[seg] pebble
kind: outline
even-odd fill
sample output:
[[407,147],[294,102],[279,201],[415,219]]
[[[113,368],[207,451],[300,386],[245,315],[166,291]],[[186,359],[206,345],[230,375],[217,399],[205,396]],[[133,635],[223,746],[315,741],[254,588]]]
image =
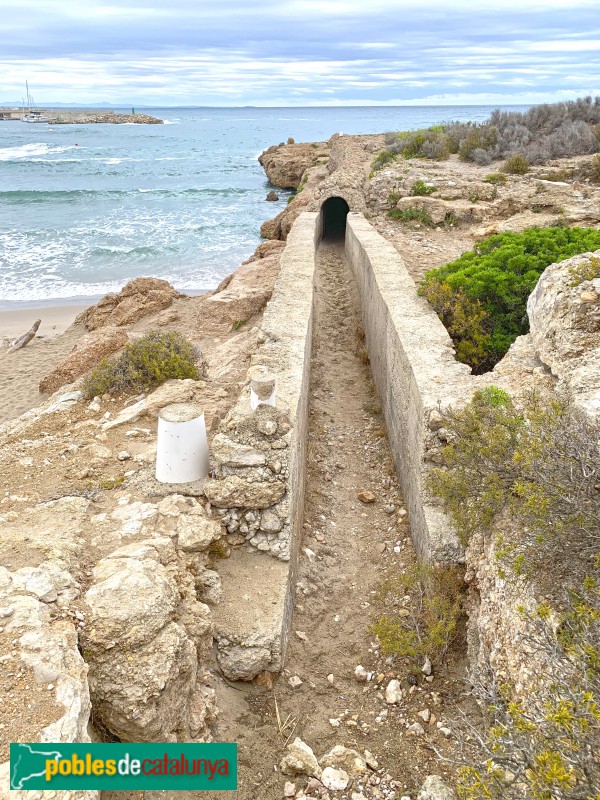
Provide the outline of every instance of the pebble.
[[354,676],[358,682],[367,682],[369,674],[362,665],[358,665],[354,671]]
[[389,682],[385,692],[385,697],[386,703],[391,704],[395,704],[401,701],[402,697],[402,691],[398,680],[394,679]]
[[289,678],[288,682],[291,687],[295,689],[295,688],[299,688],[303,683],[299,676],[293,676]]
[[419,712],[418,711],[418,715],[426,724],[430,719],[431,713],[428,708],[423,710]]
[[424,675],[428,676],[432,675],[432,665],[431,660],[427,657],[422,667],[421,671]]
[[131,459],[131,454],[127,451],[125,450],[118,452],[117,459],[122,462]]
[[407,730],[408,734],[421,736],[424,735],[425,731],[423,727],[420,723],[416,722],[408,726]]
[[340,724],[340,720],[336,718],[331,718],[328,720],[330,725],[335,728],[339,727],[341,723]]
[[296,788],[295,784],[290,782],[286,782],[284,786],[284,795],[286,798],[290,797],[294,797],[296,793]]
[[440,733],[442,733],[446,738],[450,737],[452,733],[451,729],[445,726],[443,726],[439,728]]
[[328,674],[327,677],[328,682],[333,685],[334,681],[334,675],[332,674]]
[[321,781],[325,787],[333,791],[342,791],[346,789],[350,780],[348,773],[343,770],[330,767],[326,767],[323,771],[321,777]]
[[383,508],[384,512],[388,514],[393,514],[395,510],[394,506],[392,505],[385,505]]
[[309,639],[304,631],[295,631],[296,634],[299,639],[306,642]]
[[370,504],[375,502],[376,497],[374,493],[369,491],[362,491],[357,494],[358,500],[365,504]]

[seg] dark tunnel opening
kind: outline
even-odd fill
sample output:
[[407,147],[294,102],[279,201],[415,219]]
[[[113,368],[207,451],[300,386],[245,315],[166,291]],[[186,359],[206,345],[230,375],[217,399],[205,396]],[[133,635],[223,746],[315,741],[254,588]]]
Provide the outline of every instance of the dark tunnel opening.
[[337,197],[330,197],[324,203],[321,210],[323,227],[323,240],[332,241],[344,240],[346,228],[346,221],[349,210],[348,204],[343,198]]

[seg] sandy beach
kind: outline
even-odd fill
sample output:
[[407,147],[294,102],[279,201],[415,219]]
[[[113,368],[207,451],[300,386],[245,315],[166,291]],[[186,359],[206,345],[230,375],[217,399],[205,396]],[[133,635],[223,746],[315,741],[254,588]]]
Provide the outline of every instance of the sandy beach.
[[39,337],[51,338],[63,333],[74,320],[76,316],[88,306],[88,305],[73,305],[49,306],[37,308],[28,308],[0,311],[0,338],[7,338],[14,339],[26,332],[37,319],[42,320],[38,333]]
[[0,423],[20,415],[40,402],[44,396],[39,393],[39,382],[49,372],[70,352],[81,335],[85,332],[83,326],[77,326],[65,333],[76,317],[88,305],[66,305],[0,311],[0,339],[14,339],[28,331],[37,319],[42,320],[37,336],[25,348],[11,353],[0,351]]

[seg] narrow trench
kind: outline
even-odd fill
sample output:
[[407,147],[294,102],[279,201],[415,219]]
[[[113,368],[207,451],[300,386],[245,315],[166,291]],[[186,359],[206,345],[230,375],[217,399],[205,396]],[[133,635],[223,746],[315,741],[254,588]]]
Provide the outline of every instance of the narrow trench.
[[[377,795],[377,787],[366,787],[366,797],[397,797],[413,791],[432,770],[441,773],[425,743],[404,735],[406,708],[385,705],[383,694],[388,679],[407,676],[394,671],[379,651],[369,627],[383,610],[377,593],[384,576],[403,569],[415,559],[369,364],[361,323],[358,291],[345,257],[343,239],[330,239],[322,241],[317,256],[309,412],[306,496],[295,604],[285,669],[270,688],[253,684],[226,687],[218,692],[221,715],[215,734],[216,740],[239,742],[239,776],[236,800],[280,800],[285,780],[295,781],[297,793],[308,785],[309,776],[285,777],[277,770],[288,743],[298,736],[312,748],[318,759],[338,744],[360,751],[369,750],[378,758],[381,774],[391,774],[391,794]],[[358,683],[353,673],[358,664],[375,673],[385,673],[385,682]],[[183,793],[187,796],[207,800],[230,796],[228,792]],[[143,800],[167,800],[175,793],[146,791]],[[372,492],[373,502],[362,502],[358,495]],[[345,793],[332,793],[332,797],[350,796],[357,786]],[[300,678],[301,685],[291,686],[291,678]]]

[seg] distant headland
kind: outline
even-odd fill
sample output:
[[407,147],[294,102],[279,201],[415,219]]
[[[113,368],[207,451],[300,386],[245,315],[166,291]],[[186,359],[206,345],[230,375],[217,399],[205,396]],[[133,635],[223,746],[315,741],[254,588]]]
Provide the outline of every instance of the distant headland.
[[[47,123],[52,125],[65,124],[163,124],[163,120],[144,113],[136,113],[133,108],[130,113],[124,113],[107,110],[89,109],[37,109],[35,113],[40,117],[36,120],[28,119],[29,122]],[[7,121],[19,121],[23,119],[25,113],[22,108],[14,108],[0,107],[0,120]]]

